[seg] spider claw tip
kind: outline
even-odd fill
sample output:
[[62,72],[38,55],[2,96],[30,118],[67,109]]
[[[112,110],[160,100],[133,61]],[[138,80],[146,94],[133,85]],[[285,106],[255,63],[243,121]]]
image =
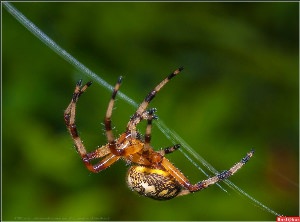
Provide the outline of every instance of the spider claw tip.
[[82,79],[80,79],[76,84],[77,86],[81,86],[82,82]]
[[176,144],[174,147],[176,149],[178,149],[182,146],[180,144]]
[[153,115],[152,119],[155,120],[159,119],[158,118],[158,116],[157,115]]

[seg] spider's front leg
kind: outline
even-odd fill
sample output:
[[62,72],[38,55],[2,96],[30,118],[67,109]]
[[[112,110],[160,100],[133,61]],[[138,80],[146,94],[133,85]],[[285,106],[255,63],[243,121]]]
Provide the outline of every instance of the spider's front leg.
[[[64,113],[64,118],[66,126],[74,142],[75,146],[83,161],[87,168],[92,172],[96,173],[108,167],[120,158],[112,154],[111,155],[107,146],[103,146],[95,151],[91,153],[87,153],[84,145],[79,136],[75,122],[76,106],[77,101],[81,94],[85,92],[88,87],[93,83],[88,81],[82,88],[81,86],[82,82],[80,79],[77,83],[70,103],[66,109]],[[97,158],[101,158],[104,157],[98,164],[92,165],[90,161]]]
[[64,113],[64,118],[66,126],[73,139],[78,152],[82,155],[86,155],[86,151],[79,137],[77,129],[75,122],[76,108],[76,104],[78,100],[82,93],[84,93],[88,87],[93,83],[91,82],[86,83],[83,87],[81,87],[82,81],[83,80],[79,80],[76,85],[70,104],[69,104]]
[[150,92],[148,94],[138,108],[134,114],[131,118],[127,125],[127,127],[126,131],[131,133],[132,137],[135,138],[136,138],[137,134],[136,133],[136,127],[139,122],[143,119],[147,119],[145,118],[145,114],[148,112],[146,110],[149,104],[160,90],[174,77],[180,73],[183,69],[183,67],[180,67],[170,74],[163,80]]

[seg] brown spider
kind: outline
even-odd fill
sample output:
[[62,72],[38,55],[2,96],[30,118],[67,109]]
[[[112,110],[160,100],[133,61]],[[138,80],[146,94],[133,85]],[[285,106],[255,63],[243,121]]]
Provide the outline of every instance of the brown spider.
[[[164,155],[171,153],[179,148],[180,144],[165,148],[159,151],[154,151],[150,144],[151,134],[152,120],[157,118],[155,114],[156,109],[146,109],[151,101],[164,85],[183,70],[183,68],[179,68],[169,75],[150,92],[138,108],[127,124],[126,131],[120,135],[116,140],[113,134],[111,123],[111,117],[115,99],[123,77],[119,77],[118,81],[115,86],[106,113],[104,122],[108,143],[104,145],[92,152],[88,154],[78,134],[75,121],[76,104],[80,96],[93,82],[88,82],[81,88],[81,80],[77,83],[70,103],[64,113],[64,119],[67,127],[74,141],[76,148],[88,170],[92,172],[97,173],[107,168],[120,159],[122,159],[131,164],[126,177],[127,183],[130,189],[135,191],[141,195],[158,200],[167,200],[179,196],[199,191],[222,180],[226,179],[232,175],[242,167],[252,156],[255,151],[252,150],[239,162],[234,165],[228,170],[226,170],[212,177],[192,185],[189,181]],[[144,140],[136,128],[137,124],[142,120],[147,120],[147,125]],[[93,165],[90,160],[102,158],[97,164]]]

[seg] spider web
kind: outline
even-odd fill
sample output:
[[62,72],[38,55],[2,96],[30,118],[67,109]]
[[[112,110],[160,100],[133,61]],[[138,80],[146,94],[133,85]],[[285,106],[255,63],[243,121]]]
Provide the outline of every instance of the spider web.
[[[111,91],[115,88],[107,83],[107,82],[85,66],[57,44],[28,19],[24,15],[8,2],[2,2],[7,11],[16,19],[27,29],[51,49],[68,62],[81,72],[95,80],[98,84]],[[169,129],[163,122],[161,119],[160,119],[155,122],[161,132],[172,142],[181,144],[182,149],[178,149],[196,168],[208,177],[210,176],[200,167],[198,163],[202,164],[202,165],[212,173],[216,174],[219,172],[202,157],[183,139],[174,131]],[[272,214],[278,216],[282,216],[257,200],[227,179],[223,181],[226,185],[238,193],[246,197],[253,202],[253,204],[266,211]],[[136,108],[138,107],[138,103],[123,93],[118,91],[118,96],[132,106]],[[220,184],[216,184],[225,192],[228,192]]]

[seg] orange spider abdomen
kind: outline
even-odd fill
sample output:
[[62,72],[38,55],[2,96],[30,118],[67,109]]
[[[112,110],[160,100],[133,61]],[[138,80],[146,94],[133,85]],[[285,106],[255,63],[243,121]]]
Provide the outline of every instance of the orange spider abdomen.
[[178,182],[166,171],[159,169],[151,168],[143,166],[131,166],[128,171],[126,179],[128,184],[129,188],[144,196],[149,197],[153,199],[160,200],[168,200],[173,198],[177,196],[180,192],[182,188]]

